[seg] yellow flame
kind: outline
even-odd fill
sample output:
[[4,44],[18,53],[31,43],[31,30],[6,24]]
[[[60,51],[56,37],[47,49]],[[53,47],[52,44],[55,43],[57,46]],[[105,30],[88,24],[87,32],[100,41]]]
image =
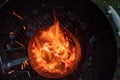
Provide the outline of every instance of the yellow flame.
[[75,59],[76,58],[75,53],[75,46],[71,46],[69,40],[69,38],[67,37],[65,37],[65,35],[62,29],[60,28],[59,21],[56,19],[54,23],[54,25],[50,26],[47,30],[39,31],[39,36],[35,36],[34,38],[34,42],[32,43],[32,47],[33,47],[31,51],[32,51],[32,52],[35,56],[36,57],[36,61],[39,65],[42,68],[46,71],[50,73],[57,73],[62,74],[66,72],[67,71],[66,69],[70,67],[71,64],[72,66],[72,63]]

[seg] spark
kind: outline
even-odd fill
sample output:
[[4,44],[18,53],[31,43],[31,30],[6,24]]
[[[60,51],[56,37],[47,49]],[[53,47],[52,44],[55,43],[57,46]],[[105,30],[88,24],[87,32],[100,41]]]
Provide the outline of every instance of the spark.
[[19,13],[13,12],[13,16],[14,15],[21,20],[23,20],[23,17],[18,14]]

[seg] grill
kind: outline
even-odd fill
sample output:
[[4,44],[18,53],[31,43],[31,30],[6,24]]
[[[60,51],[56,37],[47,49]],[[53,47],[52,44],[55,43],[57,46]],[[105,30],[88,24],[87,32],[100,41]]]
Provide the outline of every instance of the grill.
[[[82,49],[82,53],[85,54],[81,57],[83,57],[78,67],[70,76],[61,79],[66,80],[75,80],[79,79],[80,76],[85,69],[85,65],[87,66],[88,65],[86,64],[84,64],[84,67],[82,63],[86,61],[85,58],[88,52],[88,47],[85,46],[88,46],[87,35],[85,26],[81,23],[80,19],[77,19],[77,17],[69,11],[61,8],[57,8],[50,6],[48,6],[44,4],[42,4],[42,5],[38,10],[37,8],[32,10],[26,10],[21,13],[16,11],[12,11],[9,16],[10,16],[10,18],[8,19],[6,24],[9,24],[9,26],[7,30],[9,30],[10,31],[6,31],[6,29],[2,29],[10,36],[6,36],[7,39],[8,37],[8,42],[3,45],[7,48],[3,49],[7,51],[7,54],[17,53],[25,55],[23,56],[26,57],[27,57],[27,46],[29,42],[29,40],[37,30],[47,26],[53,24],[54,21],[53,16],[53,12],[57,13],[56,14],[57,19],[59,19],[60,23],[61,26],[66,29],[73,33],[78,39],[81,44]],[[44,78],[33,71],[31,67],[30,70],[30,74],[32,70],[32,73],[30,77],[31,78],[35,79],[34,78],[38,79],[46,80],[46,78]],[[10,34],[10,32],[13,32],[13,34]],[[10,57],[13,58],[17,56],[15,56]],[[57,80],[62,80],[60,79],[54,79]],[[12,26],[12,30],[11,28]],[[23,58],[25,59],[27,58]],[[30,66],[29,64],[28,66]],[[12,16],[12,19],[11,17]]]
[[[92,29],[89,28],[88,25],[92,26],[92,25],[88,20],[88,24],[82,19],[86,17],[84,17],[76,15],[71,9],[62,7],[63,6],[57,6],[56,7],[57,3],[55,3],[56,5],[49,4],[49,1],[48,3],[43,1],[40,2],[41,5],[37,4],[39,5],[29,3],[26,7],[20,7],[20,4],[18,7],[14,7],[17,5],[12,5],[9,10],[6,10],[8,5],[9,7],[10,5],[9,4],[4,7],[3,9],[5,8],[5,11],[3,10],[0,10],[5,12],[6,13],[4,14],[0,14],[0,17],[4,16],[4,18],[0,23],[0,37],[1,35],[0,44],[1,42],[0,46],[1,50],[0,51],[1,59],[1,67],[0,74],[4,75],[2,76],[3,80],[8,80],[4,78],[13,79],[18,80],[16,79],[27,80],[103,80],[104,75],[103,77],[100,72],[104,71],[98,67],[96,67],[103,63],[98,64],[99,60],[97,61],[98,56],[95,58],[98,53],[97,53],[99,50],[103,37],[99,36],[99,34],[101,34],[99,30],[96,31],[95,28],[92,32]],[[82,52],[82,56],[80,61],[77,67],[73,73],[65,77],[56,79],[51,79],[43,77],[37,74],[31,67],[29,63],[29,61],[27,57],[27,49],[29,41],[34,34],[38,29],[42,29],[42,28],[53,24],[54,20],[54,12],[56,17],[59,20],[61,27],[68,30],[76,36],[78,40],[81,45]],[[21,66],[26,59],[28,63],[24,69],[21,69]],[[97,26],[102,23],[101,21],[99,24],[95,23],[95,26]],[[31,7],[33,6],[28,6],[30,4],[34,6],[34,8]],[[102,29],[103,31],[103,35],[104,35],[104,29]],[[16,70],[14,71],[12,73],[12,70]],[[98,78],[99,76],[103,78]],[[84,15],[88,15],[87,13]],[[97,34],[94,33],[97,32]],[[109,35],[107,34],[105,34],[105,35]],[[83,3],[82,6],[84,5]],[[100,15],[102,14],[97,14]],[[111,44],[113,43],[112,41]],[[106,41],[105,39],[106,42],[109,38]]]

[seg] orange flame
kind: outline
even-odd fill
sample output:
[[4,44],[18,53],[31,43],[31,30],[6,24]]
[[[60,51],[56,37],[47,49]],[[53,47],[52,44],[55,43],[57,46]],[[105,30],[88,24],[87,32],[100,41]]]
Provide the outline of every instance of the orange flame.
[[[42,72],[43,71],[44,71],[48,73],[54,74],[58,74],[62,75],[67,73],[69,70],[67,69],[71,69],[71,66],[75,64],[72,63],[77,59],[76,56],[76,49],[74,43],[74,41],[73,41],[69,38],[70,36],[65,35],[64,29],[60,28],[59,22],[56,18],[53,25],[44,30],[40,30],[37,34],[37,35],[34,36],[32,40],[33,40],[31,44],[31,49],[28,49],[31,51],[32,55],[29,54],[30,58],[31,56],[31,60],[32,60],[33,60],[32,58],[36,58],[35,59],[35,62],[39,65],[34,69],[38,71],[40,68]],[[31,61],[31,63],[32,64],[33,62]]]

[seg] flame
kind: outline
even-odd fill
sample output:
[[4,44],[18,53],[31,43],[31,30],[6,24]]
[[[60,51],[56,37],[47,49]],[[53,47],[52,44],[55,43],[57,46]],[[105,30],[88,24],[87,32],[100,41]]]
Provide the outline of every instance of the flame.
[[21,66],[21,70],[22,70],[27,67],[28,63],[26,59],[22,64]]
[[[56,18],[54,21],[54,24],[50,26],[46,29],[45,30],[41,30],[37,33],[40,33],[38,34],[33,37],[33,42],[32,40],[31,46],[32,48],[30,49],[32,53],[31,61],[33,57],[34,59],[35,57],[35,62],[36,62],[38,66],[34,69],[37,70],[41,69],[41,71],[42,71],[53,74],[59,74],[61,75],[66,73],[70,71],[68,70],[72,68],[70,67],[75,64],[72,63],[76,60],[76,50],[75,46],[74,41],[73,42],[71,38],[70,40],[70,36],[68,36],[64,30],[60,27],[59,22]],[[32,65],[32,62],[31,63]]]

